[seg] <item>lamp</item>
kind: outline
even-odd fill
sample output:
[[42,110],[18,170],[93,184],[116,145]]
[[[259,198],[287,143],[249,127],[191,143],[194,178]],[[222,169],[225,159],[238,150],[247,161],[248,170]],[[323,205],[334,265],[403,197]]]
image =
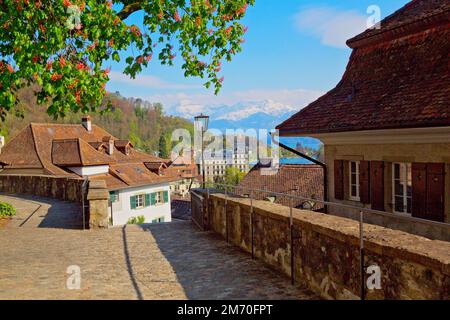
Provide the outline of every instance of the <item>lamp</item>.
[[205,173],[204,152],[204,133],[208,130],[209,116],[208,116],[201,114],[200,115],[195,117],[194,119],[194,123],[197,129],[201,131],[201,146],[202,166],[202,188],[205,189],[206,185],[205,177]]

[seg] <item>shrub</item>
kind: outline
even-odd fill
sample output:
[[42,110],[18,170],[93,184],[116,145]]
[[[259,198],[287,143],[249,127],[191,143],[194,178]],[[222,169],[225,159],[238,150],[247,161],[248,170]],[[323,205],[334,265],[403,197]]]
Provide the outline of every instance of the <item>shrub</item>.
[[145,221],[145,217],[141,215],[142,216],[135,217],[131,217],[127,222],[127,224],[143,224]]
[[16,213],[16,212],[15,208],[11,205],[7,203],[1,202],[0,203],[0,218],[3,217],[11,217],[15,215]]

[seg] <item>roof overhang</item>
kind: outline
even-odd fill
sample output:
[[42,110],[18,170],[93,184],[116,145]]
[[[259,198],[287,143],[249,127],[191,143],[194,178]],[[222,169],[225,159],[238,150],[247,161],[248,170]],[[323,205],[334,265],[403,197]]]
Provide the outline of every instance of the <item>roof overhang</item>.
[[[405,129],[387,129],[377,130],[353,131],[330,133],[325,133],[297,135],[290,135],[288,136],[305,137],[311,137],[321,140],[326,145],[362,144],[416,144],[439,143],[450,143],[450,126],[444,127],[409,128]],[[282,135],[286,137],[287,135]]]

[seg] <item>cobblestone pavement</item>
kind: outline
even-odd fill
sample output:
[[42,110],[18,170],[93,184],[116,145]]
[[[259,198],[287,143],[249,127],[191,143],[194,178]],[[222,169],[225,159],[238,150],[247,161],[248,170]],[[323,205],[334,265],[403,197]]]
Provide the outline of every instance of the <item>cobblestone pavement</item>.
[[[64,214],[57,214],[61,210],[74,213],[77,208],[69,203],[51,200],[7,198],[0,194],[0,201],[7,200],[19,209],[18,217],[0,231],[0,299],[307,299],[318,298],[307,290],[291,286],[289,279],[271,270],[238,249],[230,246],[213,234],[198,231],[188,222],[175,222],[157,225],[129,226],[99,231],[75,230],[73,221]],[[71,291],[65,286],[68,278],[67,268],[72,265],[80,266],[81,273],[81,289]],[[68,222],[68,229],[62,229],[63,224],[60,220]],[[54,216],[46,222],[46,213]]]
[[38,227],[45,228],[82,229],[82,213],[81,206],[71,202],[63,201],[57,201],[36,196],[22,195],[10,195],[0,194],[0,201],[9,203],[16,208],[16,214],[7,226],[11,228],[15,228],[19,227],[24,228],[34,228]]

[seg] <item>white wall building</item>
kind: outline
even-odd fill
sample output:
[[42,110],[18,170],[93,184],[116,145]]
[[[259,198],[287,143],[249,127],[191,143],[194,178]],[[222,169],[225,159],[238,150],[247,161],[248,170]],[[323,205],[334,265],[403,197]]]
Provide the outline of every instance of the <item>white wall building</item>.
[[110,223],[115,226],[127,224],[133,218],[138,219],[139,217],[143,217],[145,223],[154,223],[171,222],[170,190],[168,182],[162,184],[154,185],[130,188],[118,190],[110,191],[110,204],[113,205],[109,207],[110,213]]
[[[243,172],[249,172],[250,168],[249,160],[250,156],[249,152],[240,153],[227,151],[224,151],[223,156],[209,155],[205,154],[205,177],[207,181],[213,181],[215,177],[219,177],[224,176],[228,167],[236,168]],[[200,173],[204,172],[203,171],[202,164],[200,160]]]

